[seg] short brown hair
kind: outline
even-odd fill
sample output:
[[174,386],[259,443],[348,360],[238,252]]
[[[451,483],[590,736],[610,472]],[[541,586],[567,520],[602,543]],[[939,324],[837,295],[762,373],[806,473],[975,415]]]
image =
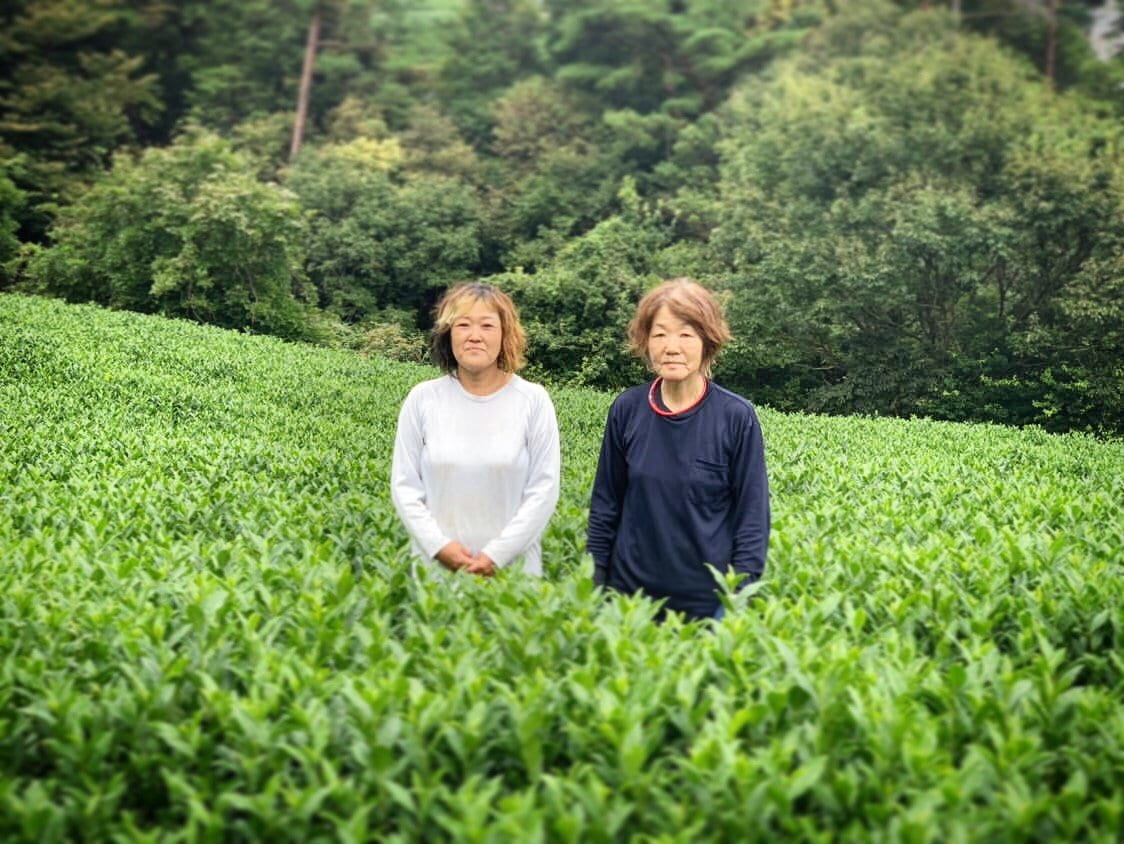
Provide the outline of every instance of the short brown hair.
[[732,337],[720,304],[712,292],[688,277],[675,277],[664,281],[645,295],[638,304],[635,314],[628,327],[628,339],[631,352],[651,365],[647,355],[648,340],[656,313],[665,305],[675,316],[691,325],[699,334],[703,344],[702,367],[704,375],[710,376],[711,366],[719,351]]
[[479,302],[484,302],[498,313],[501,325],[501,347],[497,364],[502,371],[515,373],[525,365],[526,336],[521,324],[517,308],[509,296],[492,285],[479,282],[465,282],[448,289],[435,306],[435,320],[431,335],[430,351],[433,362],[444,372],[449,373],[456,371],[457,362],[452,349],[451,330],[456,320]]

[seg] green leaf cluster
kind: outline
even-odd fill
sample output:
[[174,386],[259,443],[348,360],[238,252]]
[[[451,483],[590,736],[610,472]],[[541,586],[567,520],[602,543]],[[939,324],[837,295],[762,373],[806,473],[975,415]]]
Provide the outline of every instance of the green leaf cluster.
[[[917,13],[910,17],[840,19],[822,27],[807,56],[782,64],[768,84],[741,87],[723,114],[726,135],[716,197],[712,200],[711,257],[728,271],[736,330],[743,338],[727,362],[726,375],[776,405],[820,411],[913,414],[1119,431],[1120,326],[1106,302],[1122,293],[1118,262],[1124,214],[1118,125],[1092,117],[1071,100],[1059,99],[1030,77],[1027,66],[983,40],[958,34],[939,18]],[[1097,328],[1074,337],[1076,311],[1097,315]],[[859,23],[865,44],[854,46],[851,27]],[[1051,378],[1066,395],[1050,394]]]
[[274,184],[261,183],[248,170],[247,161],[220,137],[200,131],[165,149],[150,148],[137,161],[122,155],[111,173],[65,212],[55,228],[55,245],[30,257],[26,276],[31,287],[78,301],[94,301],[114,307],[186,317],[227,327],[264,331],[293,339],[312,339],[311,316],[307,303],[315,295],[301,279],[307,227],[294,196]]
[[146,65],[146,57],[135,49],[130,36],[139,29],[158,26],[167,13],[160,0],[129,3],[108,0],[86,3],[68,0],[14,0],[0,9],[0,164],[15,177],[17,186],[29,195],[29,201],[17,218],[28,239],[40,239],[57,208],[74,200],[86,183],[104,168],[118,148],[132,144],[158,121],[164,109],[158,78]]
[[381,141],[358,137],[348,142],[326,145],[310,151],[286,172],[285,183],[309,215],[307,271],[319,293],[321,306],[351,322],[359,322],[390,306],[422,314],[445,286],[471,276],[481,260],[483,205],[474,187],[461,177],[427,171],[411,173],[396,137]]

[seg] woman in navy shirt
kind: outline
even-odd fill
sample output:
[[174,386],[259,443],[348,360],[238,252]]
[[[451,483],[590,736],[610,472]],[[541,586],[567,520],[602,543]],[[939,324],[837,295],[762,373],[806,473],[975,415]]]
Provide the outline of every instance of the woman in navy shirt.
[[627,594],[639,591],[692,618],[722,617],[718,585],[708,566],[745,575],[743,585],[757,580],[763,574],[770,526],[769,496],[762,433],[754,408],[747,400],[715,384],[709,377],[713,361],[730,334],[719,304],[707,289],[685,277],[664,281],[641,300],[628,331],[631,350],[646,361],[657,377],[652,383],[630,388],[615,399],[608,416],[591,500],[587,547],[595,562],[594,581]]

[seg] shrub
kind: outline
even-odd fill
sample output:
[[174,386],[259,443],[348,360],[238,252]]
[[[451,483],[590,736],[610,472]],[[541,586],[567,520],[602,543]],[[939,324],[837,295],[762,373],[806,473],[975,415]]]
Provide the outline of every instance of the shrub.
[[225,327],[254,330],[296,339],[311,336],[310,319],[315,293],[300,276],[306,228],[295,198],[276,185],[258,182],[249,171],[246,160],[224,140],[205,132],[190,132],[166,149],[149,148],[137,161],[120,154],[113,169],[75,204],[65,209],[51,230],[53,244],[33,257],[28,266],[26,286],[77,301],[91,301],[115,307],[189,318]]

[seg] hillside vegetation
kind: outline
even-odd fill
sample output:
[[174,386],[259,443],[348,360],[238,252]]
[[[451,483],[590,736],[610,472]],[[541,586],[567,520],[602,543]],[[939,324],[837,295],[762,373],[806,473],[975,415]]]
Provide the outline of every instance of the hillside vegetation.
[[587,498],[609,394],[552,389],[563,432],[563,496],[544,543],[546,578],[416,584],[409,575],[405,536],[389,501],[387,481],[396,410],[410,386],[434,370],[179,321],[3,294],[0,310],[0,834],[7,840],[385,840],[656,841],[785,837],[899,840],[1115,840],[1124,830],[1124,443],[985,425],[788,415],[762,408],[776,519],[766,576],[747,607],[740,595],[722,623],[653,625],[650,601],[596,594],[583,550]]
[[662,278],[690,275],[723,295],[735,337],[717,372],[722,381],[784,412],[934,418],[1121,436],[1124,431],[1124,56],[1098,59],[1084,35],[1101,0],[298,0],[97,0],[11,0],[0,7],[0,289],[142,312],[418,361],[435,299],[453,282],[485,278],[508,290],[535,331],[528,357],[535,373],[570,386],[616,391],[636,376],[617,343],[641,293]]

